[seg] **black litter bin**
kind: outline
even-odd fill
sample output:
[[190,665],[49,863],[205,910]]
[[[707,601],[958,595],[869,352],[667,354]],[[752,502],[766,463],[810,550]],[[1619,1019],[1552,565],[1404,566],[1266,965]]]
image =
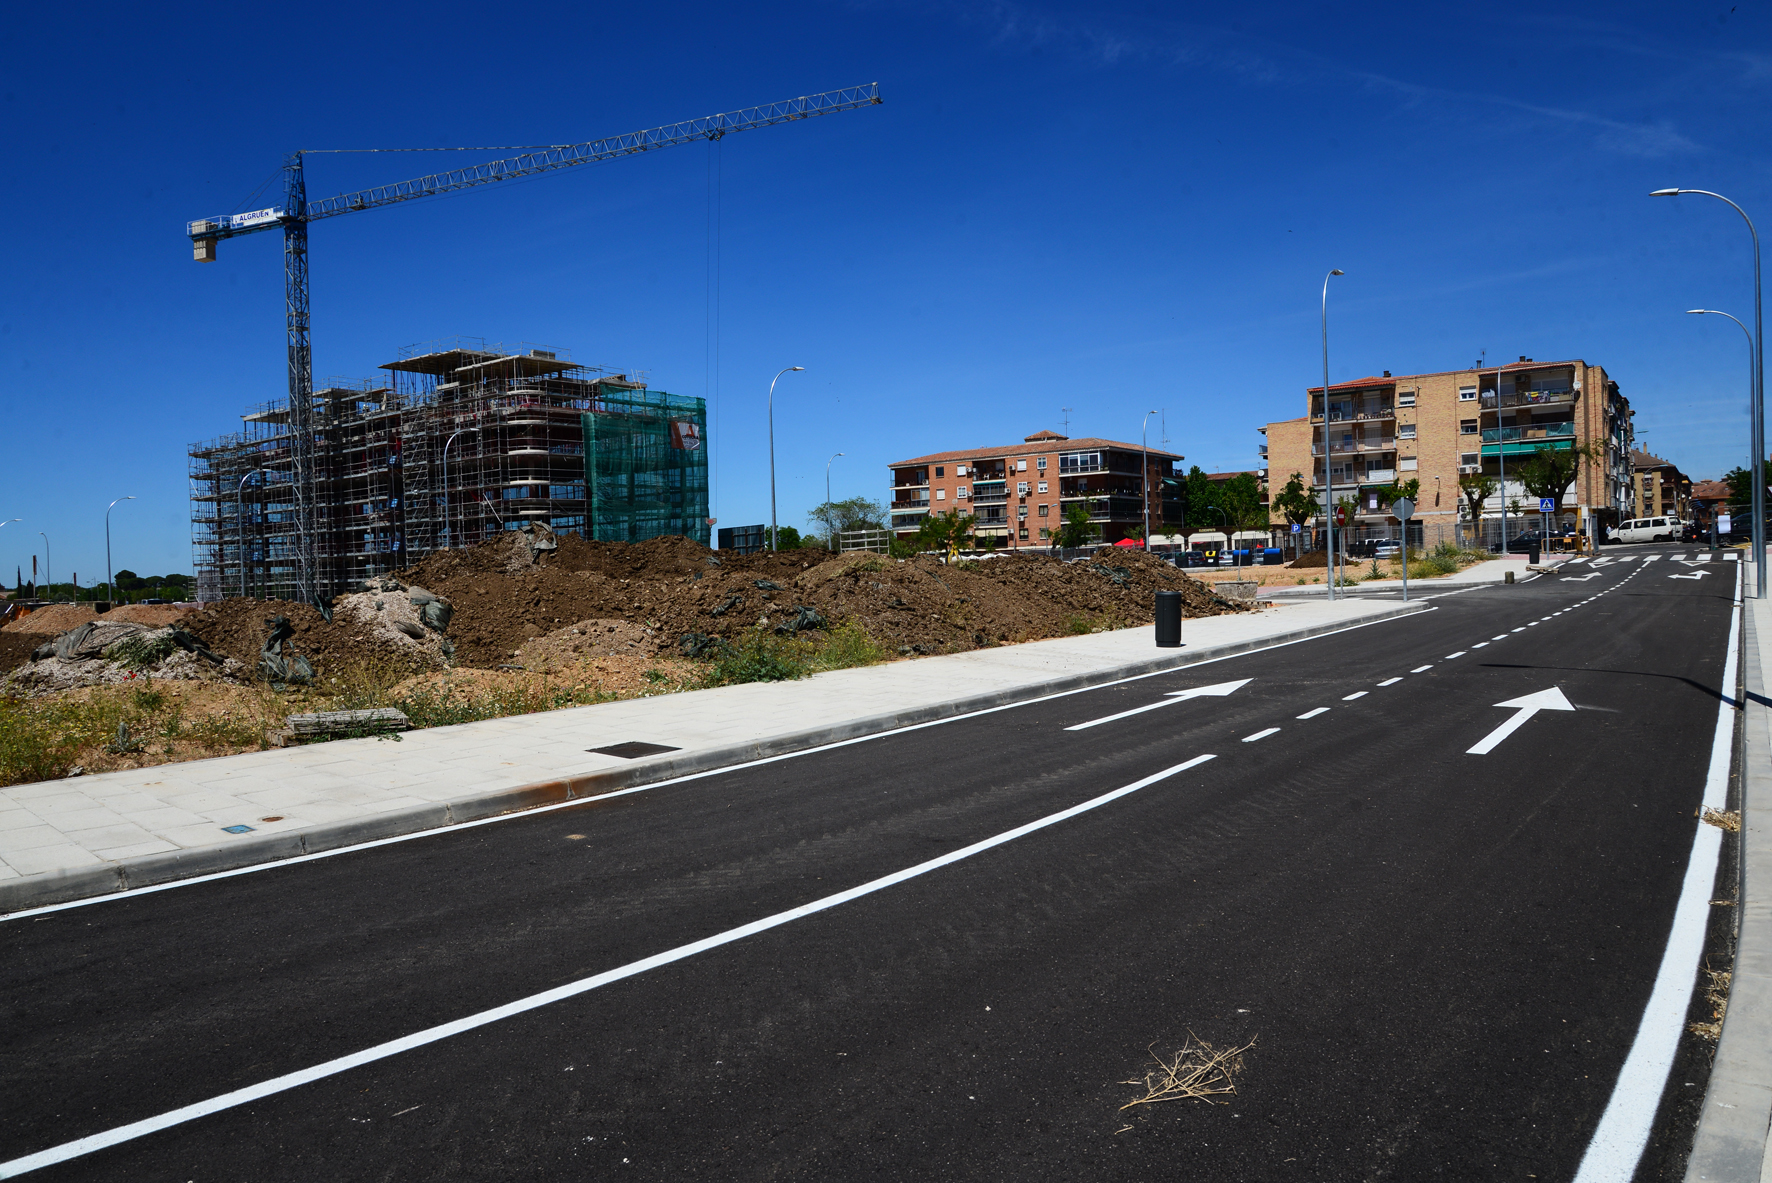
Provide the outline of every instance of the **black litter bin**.
[[1537,540],[1533,540],[1530,544],[1529,555],[1529,565],[1539,565],[1541,561],[1541,548],[1540,544]]
[[1182,595],[1179,591],[1160,590],[1155,593],[1155,642],[1157,647],[1181,647]]

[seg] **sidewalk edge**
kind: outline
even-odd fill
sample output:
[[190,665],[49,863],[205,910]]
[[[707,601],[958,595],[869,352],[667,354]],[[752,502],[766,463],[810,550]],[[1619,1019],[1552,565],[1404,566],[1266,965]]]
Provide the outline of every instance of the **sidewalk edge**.
[[235,842],[142,856],[83,868],[53,871],[0,882],[0,915],[139,888],[476,821],[795,752],[1152,673],[1164,672],[1430,610],[1429,602],[1379,603],[1358,617],[1195,650],[1165,653],[1161,656],[1019,686],[719,747],[683,756],[648,759],[629,766],[536,783]]

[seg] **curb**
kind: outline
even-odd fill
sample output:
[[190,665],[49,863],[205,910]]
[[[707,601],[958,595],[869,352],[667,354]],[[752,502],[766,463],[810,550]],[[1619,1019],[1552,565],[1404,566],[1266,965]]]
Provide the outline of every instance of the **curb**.
[[1431,604],[1376,602],[1371,612],[1346,620],[1149,659],[902,710],[853,719],[678,756],[643,760],[633,765],[495,791],[221,845],[147,855],[91,867],[53,871],[0,882],[0,915],[101,895],[105,895],[450,826],[690,775],[961,715],[1196,664],[1342,631],[1348,628],[1429,610]]
[[1761,619],[1754,606],[1760,601],[1744,597],[1743,683],[1745,687],[1740,802],[1743,820],[1735,959],[1726,1012],[1684,1177],[1687,1181],[1761,1180],[1772,1110],[1772,1006],[1772,899],[1758,889],[1763,877],[1772,881],[1772,788],[1772,713],[1766,705],[1761,629],[1772,620]]

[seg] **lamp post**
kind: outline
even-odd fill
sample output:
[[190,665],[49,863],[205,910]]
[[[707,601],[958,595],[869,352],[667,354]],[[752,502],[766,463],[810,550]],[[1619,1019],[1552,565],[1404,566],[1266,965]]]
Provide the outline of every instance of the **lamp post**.
[[804,371],[804,366],[790,366],[780,371],[771,382],[768,405],[768,420],[771,496],[770,548],[772,552],[777,552],[776,488],[773,425],[773,392],[780,377],[786,373]]
[[1141,423],[1141,445],[1143,452],[1143,459],[1141,475],[1141,500],[1143,504],[1144,547],[1148,554],[1150,550],[1149,507],[1149,465],[1148,442],[1148,420],[1150,416],[1160,412],[1153,410],[1147,412]]
[[[464,428],[456,431],[447,440],[442,453],[442,473],[445,501],[445,522],[446,528],[450,526],[451,511],[453,507],[453,499],[449,492],[448,481],[448,456],[449,448],[458,436],[471,429]],[[452,542],[458,541],[452,537]]]
[[[1741,327],[1746,337],[1749,350],[1750,376],[1750,408],[1754,405],[1753,396],[1755,389],[1757,350],[1754,337],[1742,321],[1730,314],[1716,310],[1702,309],[1690,309],[1687,314],[1708,314],[1724,316]],[[1753,473],[1753,488],[1757,494],[1763,489],[1763,473]],[[1713,545],[1716,539],[1713,531]]]
[[241,597],[245,598],[248,593],[248,555],[246,534],[243,515],[243,489],[246,482],[253,475],[263,473],[263,467],[254,469],[243,475],[237,487],[236,503],[237,515],[237,531],[239,536],[240,578]]
[[1753,350],[1750,440],[1752,455],[1751,511],[1753,516],[1751,537],[1757,574],[1756,598],[1768,598],[1768,571],[1766,559],[1765,502],[1766,489],[1765,480],[1766,451],[1764,431],[1764,365],[1760,245],[1755,227],[1748,215],[1738,204],[1720,194],[1709,191],[1672,188],[1653,191],[1650,196],[1673,196],[1688,194],[1711,196],[1728,204],[1743,217],[1752,237],[1754,281],[1754,327],[1751,340]]
[[[4,529],[4,525],[11,524],[15,522],[22,521],[22,519],[14,518],[15,519],[10,519],[4,522],[0,522],[0,529]],[[22,576],[21,578],[21,584],[22,582]]]
[[1322,296],[1322,347],[1324,378],[1323,388],[1324,428],[1324,451],[1326,500],[1325,513],[1327,528],[1326,557],[1329,577],[1328,600],[1333,601],[1336,595],[1337,572],[1336,563],[1335,505],[1333,494],[1333,457],[1330,430],[1330,407],[1327,321],[1327,290],[1330,277],[1344,275],[1342,269],[1333,269],[1325,277]]
[[132,494],[114,500],[107,508],[105,516],[105,524],[107,559],[107,593],[110,601],[114,603],[115,597],[114,576],[112,572],[112,567],[109,522],[109,515],[113,507],[122,500],[129,500],[136,499]]
[[840,550],[830,516],[831,498],[830,473],[832,464],[835,458],[843,457],[845,453],[839,452],[827,460],[827,498],[825,503],[828,540],[833,554]]
[[41,537],[43,537],[45,544],[44,584],[46,589],[52,588],[52,579],[50,575],[50,552],[49,541],[45,532],[39,531]]

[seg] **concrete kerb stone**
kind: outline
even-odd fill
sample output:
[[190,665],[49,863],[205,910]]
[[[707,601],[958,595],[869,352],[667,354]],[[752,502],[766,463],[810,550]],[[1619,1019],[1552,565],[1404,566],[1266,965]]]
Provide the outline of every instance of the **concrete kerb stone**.
[[660,756],[637,761],[632,765],[541,782],[240,841],[120,860],[103,866],[25,876],[0,883],[0,915],[13,912],[351,846],[567,802],[826,745],[1148,674],[1182,669],[1195,664],[1321,636],[1381,620],[1431,610],[1427,602],[1373,602],[1370,612],[1354,618],[1141,660],[1022,685],[673,756]]
[[1772,654],[1772,610],[1752,596],[1744,600],[1743,676],[1747,693],[1743,723],[1742,782],[1742,878],[1736,954],[1727,1009],[1685,1175],[1689,1182],[1772,1180],[1772,1161],[1768,1161],[1768,1126],[1772,1121],[1772,894],[1765,885],[1772,883],[1772,712],[1766,707],[1766,658]]

